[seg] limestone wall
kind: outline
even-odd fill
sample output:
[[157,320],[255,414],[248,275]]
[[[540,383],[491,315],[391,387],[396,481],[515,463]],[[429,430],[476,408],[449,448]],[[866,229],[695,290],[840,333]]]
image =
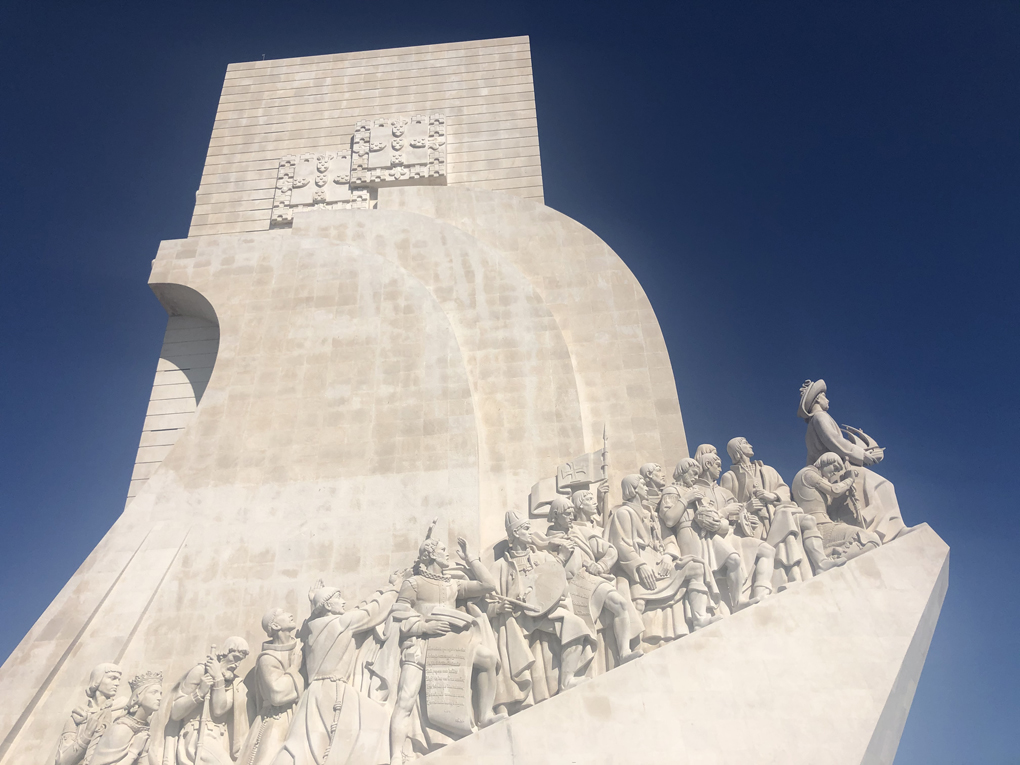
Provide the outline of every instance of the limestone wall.
[[527,36],[490,40],[232,64],[227,69],[189,236],[263,230],[269,228],[279,160],[286,154],[329,151],[350,143],[356,121],[417,112],[442,112],[447,118],[449,184],[501,191],[542,202],[543,192],[529,42]]

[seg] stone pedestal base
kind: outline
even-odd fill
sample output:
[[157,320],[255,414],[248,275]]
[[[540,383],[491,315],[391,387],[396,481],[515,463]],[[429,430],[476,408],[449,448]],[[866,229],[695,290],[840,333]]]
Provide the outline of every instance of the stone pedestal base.
[[588,765],[712,765],[781,763],[785,765],[874,765],[892,763],[948,585],[949,548],[925,523],[904,537],[640,659],[424,758],[423,765],[566,765],[573,762]]

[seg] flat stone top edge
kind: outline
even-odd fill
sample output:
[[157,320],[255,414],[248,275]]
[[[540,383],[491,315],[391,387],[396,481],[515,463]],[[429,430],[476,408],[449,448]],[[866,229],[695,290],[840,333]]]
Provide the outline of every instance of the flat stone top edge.
[[246,72],[285,65],[310,64],[364,60],[377,57],[421,53],[436,53],[490,47],[501,45],[521,45],[530,48],[530,37],[526,35],[513,37],[496,38],[393,48],[377,49],[288,58],[259,60],[231,63],[226,66],[228,79],[232,73]]

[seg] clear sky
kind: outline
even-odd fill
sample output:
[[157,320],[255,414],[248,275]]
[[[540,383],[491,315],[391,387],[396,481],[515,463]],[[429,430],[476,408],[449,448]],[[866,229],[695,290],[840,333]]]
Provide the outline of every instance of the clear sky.
[[788,479],[804,462],[803,424],[794,413],[803,379],[825,377],[836,420],[861,426],[888,447],[881,472],[895,483],[907,523],[929,522],[952,547],[950,588],[898,755],[897,765],[1018,763],[1018,514],[1018,256],[1020,252],[1020,4],[1015,1],[828,2],[463,2],[46,3],[9,0],[0,5],[0,136],[4,181],[0,186],[0,593],[0,657],[10,652],[122,510],[166,317],[145,283],[159,240],[186,237],[226,63],[525,34],[531,37],[546,203],[594,229],[618,252],[644,285],[669,345],[691,448],[743,435]]

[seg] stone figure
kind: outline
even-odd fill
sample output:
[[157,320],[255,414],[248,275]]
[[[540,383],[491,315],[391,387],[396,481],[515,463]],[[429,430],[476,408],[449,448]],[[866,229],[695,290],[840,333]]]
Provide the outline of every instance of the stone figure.
[[[674,484],[663,491],[658,510],[663,527],[672,530],[677,547],[683,555],[696,557],[703,561],[706,569],[706,583],[712,605],[718,610],[735,610],[739,607],[745,576],[740,555],[729,541],[730,525],[725,511],[730,497],[710,481],[702,479],[702,466],[696,458],[683,458],[674,469]],[[728,599],[723,603],[721,592],[716,582],[716,578],[723,578],[727,583]],[[702,450],[702,456],[715,455],[714,451]]]
[[745,437],[735,437],[727,443],[727,452],[732,463],[729,470],[720,477],[719,486],[731,492],[749,515],[760,520],[762,524],[756,529],[747,529],[746,536],[754,536],[767,542],[775,551],[773,583],[783,584],[789,581],[802,581],[812,576],[812,569],[804,550],[801,538],[804,523],[809,530],[814,527],[814,518],[803,513],[792,501],[789,488],[775,469],[754,458],[753,448]]
[[[709,594],[705,579],[705,565],[699,555],[669,551],[661,536],[659,520],[646,507],[648,496],[645,480],[639,475],[625,476],[622,482],[623,503],[611,510],[607,538],[618,552],[617,570],[636,608],[641,611],[644,630],[642,638],[642,650],[649,650],[709,624],[712,620],[708,613]],[[686,624],[689,615],[692,625]]]
[[60,735],[54,765],[76,765],[84,759],[90,746],[94,749],[100,738],[113,720],[125,713],[126,699],[116,699],[123,671],[116,664],[103,663],[95,667],[90,675],[89,684],[85,691],[85,703],[74,708]]
[[137,676],[130,681],[131,695],[127,705],[127,714],[114,720],[99,740],[97,745],[90,755],[90,765],[133,765],[137,762],[159,763],[159,759],[151,757],[150,718],[160,709],[162,696],[162,672],[147,672]]
[[339,587],[325,586],[321,580],[316,582],[308,594],[312,612],[303,630],[305,643],[303,650],[308,686],[297,703],[286,739],[273,761],[274,765],[321,765],[327,761],[331,765],[385,765],[389,760],[386,737],[389,719],[387,706],[374,700],[351,683],[358,657],[357,636],[372,629],[386,620],[396,600],[399,574],[393,574],[388,585],[348,612]]
[[511,714],[578,685],[594,656],[596,643],[594,630],[572,609],[563,565],[570,551],[562,547],[558,556],[536,548],[528,518],[514,511],[508,511],[504,517],[508,549],[494,565],[493,573],[497,589],[488,610],[496,633],[500,662],[495,703],[498,709]]
[[550,542],[566,541],[569,555],[564,563],[572,609],[594,630],[611,629],[614,639],[613,655],[617,663],[623,663],[639,657],[642,653],[636,644],[643,630],[641,615],[629,600],[618,592],[612,572],[618,556],[614,547],[602,537],[602,530],[592,526],[591,520],[598,513],[595,496],[590,490],[575,491],[570,501],[565,498],[556,498],[550,505],[549,517],[551,524],[546,535]]
[[878,536],[883,543],[892,540],[907,530],[901,515],[893,484],[868,468],[883,461],[885,450],[859,430],[845,427],[841,429],[828,411],[827,387],[824,380],[806,380],[802,387],[798,416],[807,423],[806,441],[807,453],[806,465],[812,465],[826,452],[835,453],[848,463],[859,468],[855,473],[854,491],[843,496],[847,514],[860,517],[860,524]]
[[841,498],[854,488],[856,479],[838,454],[829,452],[821,455],[814,463],[800,470],[794,478],[792,486],[793,498],[806,515],[810,515],[814,519],[816,528],[813,534],[805,533],[805,545],[810,553],[818,547],[827,558],[835,559],[822,566],[815,567],[824,570],[879,546],[882,542],[877,534],[832,518],[829,511],[833,501]]
[[[704,493],[701,510],[695,514],[698,523],[704,530],[716,526],[714,536],[725,534],[726,547],[718,547],[713,543],[716,551],[726,555],[727,577],[731,609],[757,603],[772,592],[772,577],[774,569],[775,549],[760,538],[761,520],[738,502],[731,492],[719,485],[717,481],[721,474],[721,461],[715,449],[699,447],[698,452],[701,456],[696,458],[702,471],[694,486]],[[738,591],[734,594],[733,586],[738,578],[733,572],[733,559],[730,550],[736,550],[743,564],[740,576],[743,580]],[[721,525],[724,519],[727,523],[727,530]]]
[[167,701],[154,723],[154,729],[162,732],[161,740],[153,741],[152,748],[162,765],[231,765],[248,732],[247,693],[238,671],[239,664],[250,654],[248,644],[243,638],[235,636],[227,639],[219,650],[214,646],[205,660],[196,664],[172,687]]
[[301,672],[303,654],[301,644],[295,637],[297,623],[294,615],[279,608],[273,608],[262,617],[262,628],[270,640],[264,643],[255,663],[253,686],[255,717],[236,761],[245,765],[270,765],[283,746],[286,739],[296,704],[306,685]]
[[434,522],[420,548],[413,573],[401,586],[394,615],[399,621],[402,644],[397,695],[389,730],[390,762],[398,765],[406,754],[409,738],[414,752],[422,754],[506,717],[493,711],[497,680],[498,655],[492,630],[484,613],[476,604],[468,603],[465,611],[457,610],[458,603],[486,596],[497,588],[492,576],[477,556],[471,555],[464,538],[458,538],[458,554],[474,579],[451,576],[447,546],[432,535]]

